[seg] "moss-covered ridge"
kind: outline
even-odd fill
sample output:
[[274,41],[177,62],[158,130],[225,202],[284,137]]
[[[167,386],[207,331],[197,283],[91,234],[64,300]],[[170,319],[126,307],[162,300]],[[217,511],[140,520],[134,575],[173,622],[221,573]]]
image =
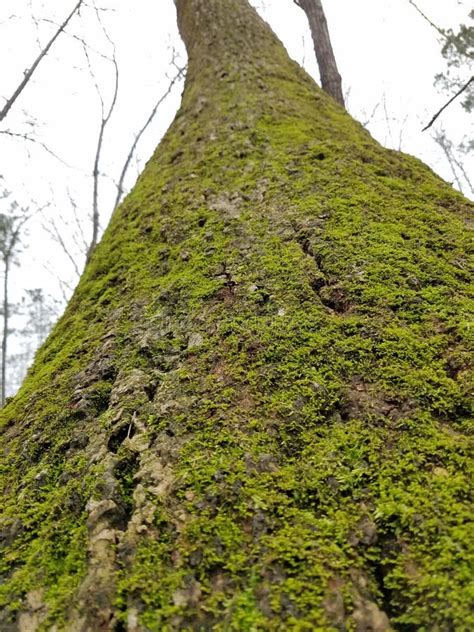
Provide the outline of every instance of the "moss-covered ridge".
[[224,630],[472,630],[469,586],[473,544],[469,538],[471,462],[468,439],[472,384],[469,369],[472,305],[467,202],[416,159],[384,149],[315,86],[242,2],[188,0],[188,7],[213,10],[224,33],[229,9],[240,11],[241,32],[248,23],[260,33],[258,59],[215,58],[197,44],[180,112],[135,188],[113,218],[65,314],[40,352],[20,393],[2,411],[1,630],[33,629]]

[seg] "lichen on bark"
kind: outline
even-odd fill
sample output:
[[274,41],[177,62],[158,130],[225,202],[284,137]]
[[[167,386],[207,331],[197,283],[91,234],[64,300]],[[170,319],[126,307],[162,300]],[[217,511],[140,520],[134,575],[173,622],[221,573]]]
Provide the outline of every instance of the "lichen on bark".
[[469,590],[472,543],[469,533],[471,457],[469,451],[472,375],[469,369],[472,304],[468,223],[472,205],[415,158],[382,148],[298,67],[245,0],[177,0],[179,24],[189,50],[189,69],[181,110],[130,195],[116,211],[64,315],[40,351],[19,394],[2,410],[2,481],[0,623],[1,630],[408,630],[468,630],[474,627]]

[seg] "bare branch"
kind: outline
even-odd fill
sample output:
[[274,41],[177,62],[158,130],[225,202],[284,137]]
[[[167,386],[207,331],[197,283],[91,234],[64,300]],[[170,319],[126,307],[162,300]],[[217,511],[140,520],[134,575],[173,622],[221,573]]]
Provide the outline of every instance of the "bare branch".
[[15,14],[11,14],[6,18],[4,20],[0,21],[0,26],[2,26],[13,20],[21,20],[20,16],[19,16]]
[[459,177],[452,159],[450,148],[447,146],[445,135],[442,133],[437,132],[432,136],[435,141],[440,147],[445,155],[451,170],[453,176],[455,180],[459,190],[462,191],[462,184]]
[[73,210],[73,215],[75,223],[77,228],[78,234],[82,242],[82,249],[83,254],[86,254],[88,249],[88,244],[83,230],[82,223],[79,218],[77,210],[77,204],[72,195],[69,188],[67,188],[67,194]]
[[373,120],[377,111],[380,106],[380,102],[376,103],[371,112],[368,116],[366,111],[361,112],[366,116],[364,117],[366,117],[364,121],[360,121],[363,127],[367,127],[369,123]]
[[399,125],[398,151],[402,152],[403,138],[405,130],[405,125],[409,117],[408,113],[407,113]]
[[68,302],[69,298],[72,293],[74,288],[68,283],[59,277],[57,273],[50,268],[47,264],[43,263],[42,266],[43,269],[54,278],[55,278],[58,284],[65,306]]
[[44,143],[36,138],[27,133],[13,132],[9,130],[0,130],[0,134],[2,134],[14,138],[25,140],[38,145],[53,157],[65,166],[69,168],[73,167],[62,159],[55,153]]
[[28,2],[31,18],[36,28],[36,40],[39,50],[41,50],[41,44],[39,36],[39,22],[34,12],[32,4],[32,0],[29,0]]
[[156,114],[158,109],[171,92],[176,82],[183,76],[184,68],[179,68],[178,71],[169,84],[165,93],[158,99],[145,123],[136,135],[125,161],[117,184],[117,194],[114,205],[114,210],[117,208],[122,198],[124,190],[124,181],[130,165],[137,146],[141,138],[153,120]]
[[115,76],[114,85],[114,91],[111,103],[108,110],[105,114],[102,108],[102,116],[95,157],[93,171],[93,179],[94,183],[93,190],[93,231],[92,238],[87,257],[88,260],[97,243],[99,231],[99,216],[98,197],[99,179],[100,175],[99,168],[100,159],[102,151],[103,141],[106,127],[111,117],[115,107],[117,99],[119,82],[119,71],[114,52],[113,58],[114,72]]
[[448,106],[458,97],[465,91],[474,80],[474,76],[471,76],[469,80],[446,102],[441,109],[436,112],[436,113],[429,122],[421,131],[425,131],[430,128],[437,119]]
[[393,137],[392,130],[391,119],[388,112],[386,97],[386,94],[384,93],[382,100],[383,109],[389,137],[390,141],[390,147],[395,148],[394,138]]
[[117,101],[119,86],[119,70],[116,57],[115,45],[109,36],[101,20],[99,9],[94,5],[97,19],[106,38],[112,47],[113,52],[111,61],[114,69],[114,88],[112,98],[108,109],[106,112],[104,101],[99,87],[94,75],[88,54],[86,49],[84,49],[91,75],[94,81],[101,105],[101,120],[94,161],[93,172],[93,194],[92,217],[92,236],[86,259],[88,261],[98,241],[100,225],[99,208],[99,186],[100,172],[99,168],[105,131],[114,111]]
[[409,4],[411,4],[415,9],[429,25],[433,28],[446,40],[448,40],[448,37],[445,31],[440,27],[435,24],[417,5],[413,0],[408,0]]
[[72,264],[74,271],[79,279],[81,273],[77,264],[75,260],[67,246],[61,234],[61,232],[58,228],[53,218],[48,218],[52,228],[50,228],[44,223],[42,223],[42,227],[60,246],[64,253]]
[[470,179],[463,165],[456,156],[453,147],[453,143],[448,139],[444,130],[440,129],[441,130],[435,130],[432,136],[433,140],[437,143],[442,150],[447,160],[459,190],[463,192],[464,188],[459,174],[461,174],[470,190],[473,195],[474,193],[474,185]]
[[[73,33],[71,33],[64,29],[64,35],[78,42],[89,51],[109,62],[112,61],[110,57],[101,52],[92,46],[83,38]],[[51,19],[47,18],[41,18],[40,21],[46,23],[51,24],[57,27],[60,26],[58,23]]]
[[84,0],[79,0],[71,12],[60,26],[33,63],[29,69],[25,71],[24,76],[22,80],[12,95],[7,101],[0,113],[0,122],[2,122],[6,117],[14,104],[29,82],[34,73],[41,62],[47,54],[59,36],[64,30],[72,18],[79,10]]

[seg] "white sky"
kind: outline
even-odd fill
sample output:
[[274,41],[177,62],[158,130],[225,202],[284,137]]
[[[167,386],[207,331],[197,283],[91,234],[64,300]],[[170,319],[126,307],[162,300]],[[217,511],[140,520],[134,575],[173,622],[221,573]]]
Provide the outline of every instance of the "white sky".
[[[24,287],[41,287],[56,295],[60,294],[56,274],[73,285],[75,279],[72,266],[60,248],[41,227],[42,223],[50,226],[50,216],[62,227],[69,248],[76,257],[79,250],[78,236],[71,236],[62,223],[61,217],[74,224],[68,190],[75,201],[87,237],[90,233],[87,217],[91,209],[92,189],[91,173],[100,117],[99,101],[86,65],[82,45],[70,35],[84,36],[90,46],[106,54],[111,52],[90,8],[72,21],[67,35],[61,36],[1,128],[21,133],[31,129],[30,121],[36,120],[35,135],[69,166],[64,165],[37,146],[0,135],[0,173],[18,201],[31,207],[49,205],[46,214],[34,218],[30,223],[21,267],[15,270],[11,285],[17,299]],[[420,128],[447,99],[433,88],[433,76],[444,68],[436,33],[416,12],[407,0],[324,0],[334,48],[348,98],[348,110],[361,121],[368,119],[375,106],[379,105],[368,127],[372,134],[385,145],[419,156],[450,182],[452,178],[447,164],[428,132],[422,133]],[[177,33],[173,0],[96,0],[98,5],[114,10],[102,13],[103,22],[115,44],[120,72],[120,89],[117,107],[106,134],[101,172],[107,175],[101,181],[101,212],[104,225],[110,215],[114,191],[112,179],[116,179],[134,136],[150,112],[156,99],[167,88],[171,44],[181,52],[181,64],[185,63],[185,54]],[[38,52],[38,46],[48,40],[54,27],[43,19],[62,21],[77,0],[0,0],[0,96],[8,98]],[[291,56],[317,78],[312,42],[303,12],[290,0],[252,0],[286,46]],[[127,184],[131,185],[171,121],[178,106],[181,89],[179,85],[162,108],[138,150],[139,163],[133,165]],[[457,27],[472,7],[458,0],[418,0],[418,5],[437,23],[444,27]],[[469,129],[468,119],[459,103],[455,103],[443,114],[442,123],[453,140],[460,141]],[[112,71],[110,65],[92,52],[90,56],[106,100],[110,98]],[[466,165],[472,172],[473,157]]]

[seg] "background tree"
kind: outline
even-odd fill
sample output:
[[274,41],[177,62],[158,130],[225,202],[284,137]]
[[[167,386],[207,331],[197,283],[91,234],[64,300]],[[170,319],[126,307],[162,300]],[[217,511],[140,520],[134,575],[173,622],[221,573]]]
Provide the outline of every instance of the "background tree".
[[[10,324],[11,310],[9,288],[11,267],[17,262],[17,256],[21,242],[21,232],[26,222],[29,218],[28,209],[22,208],[13,200],[5,212],[0,213],[0,255],[2,259],[3,267],[2,324],[2,345],[0,385],[0,406],[5,405],[7,383],[8,340],[10,333]],[[4,192],[3,199],[8,199],[10,193]]]
[[189,64],[182,104],[174,122],[130,195],[116,212],[90,260],[66,312],[41,349],[20,393],[2,410],[2,487],[5,491],[2,521],[2,625],[80,630],[114,629],[145,630],[227,627],[231,629],[302,628],[375,630],[473,627],[467,564],[473,543],[467,526],[470,515],[468,466],[472,459],[465,433],[472,404],[469,386],[469,236],[465,220],[473,206],[415,158],[382,148],[289,58],[276,37],[244,0],[177,0],[178,22],[188,50]]
[[321,0],[294,0],[295,4],[305,11],[309,23],[320,74],[322,88],[336,100],[341,105],[345,108],[341,77],[337,65],[331,42],[331,40],[326,18]]
[[[446,62],[446,68],[435,75],[435,84],[439,89],[445,100],[442,106],[436,110],[424,127],[423,131],[430,129],[438,121],[442,121],[442,116],[446,109],[454,106],[455,101],[460,101],[465,112],[471,112],[474,105],[474,77],[472,73],[472,63],[474,59],[474,28],[470,23],[474,18],[474,10],[469,13],[465,23],[461,24],[457,29],[440,27],[412,0],[408,1],[438,35],[441,45],[441,53]],[[474,147],[471,136],[467,132],[460,142],[454,142],[447,134],[442,122],[433,128],[432,137],[435,143],[439,146],[449,165],[453,179],[453,184],[460,190],[468,194],[473,195],[473,186],[468,173],[469,168],[465,166],[466,158],[471,155]]]
[[56,321],[60,313],[61,306],[58,300],[51,296],[46,295],[42,288],[26,289],[20,303],[15,305],[15,326],[10,337],[11,341],[10,350],[7,359],[7,394],[14,394],[20,386],[32,362],[36,351],[46,338]]
[[[463,107],[469,112],[474,108],[474,78],[472,74],[472,64],[474,60],[474,27],[469,22],[474,20],[474,10],[471,10],[465,24],[461,24],[456,32],[452,29],[445,30],[437,28],[442,38],[442,54],[446,62],[446,70],[437,74],[435,80],[445,93],[451,94],[460,93]],[[471,77],[468,76],[471,70]]]

